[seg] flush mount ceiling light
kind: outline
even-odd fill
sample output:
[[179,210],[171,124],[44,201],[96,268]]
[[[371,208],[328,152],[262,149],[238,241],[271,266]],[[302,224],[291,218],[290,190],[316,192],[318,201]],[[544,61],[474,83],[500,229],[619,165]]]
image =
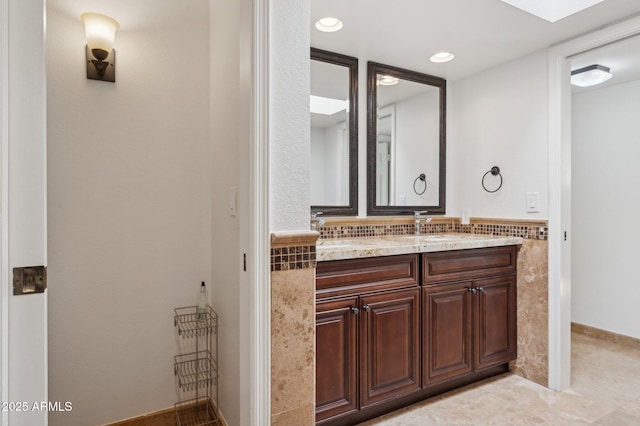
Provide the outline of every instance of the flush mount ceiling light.
[[119,23],[109,16],[96,13],[85,13],[80,16],[85,25],[87,70],[87,78],[104,81],[115,82],[115,51],[113,47],[115,39],[115,34],[119,27]]
[[332,17],[326,17],[317,21],[315,25],[317,30],[324,32],[334,32],[338,31],[343,28],[343,23],[339,19]]
[[398,84],[399,80],[399,78],[387,75],[383,75],[379,76],[377,81],[378,85],[386,86],[390,86]]
[[572,15],[601,2],[605,0],[538,0],[534,1],[530,0],[502,0],[503,2],[520,9],[526,12],[553,23],[568,16]]
[[571,84],[580,87],[587,87],[603,83],[611,78],[610,68],[600,65],[595,64],[586,67],[571,71]]
[[447,52],[440,52],[435,54],[430,57],[430,61],[434,63],[443,63],[448,62],[454,59],[455,55],[453,53]]

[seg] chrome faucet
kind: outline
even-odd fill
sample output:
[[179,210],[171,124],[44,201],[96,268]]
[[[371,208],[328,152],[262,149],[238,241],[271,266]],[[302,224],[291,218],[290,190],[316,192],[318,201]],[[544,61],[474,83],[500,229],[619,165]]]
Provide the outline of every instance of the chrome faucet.
[[420,225],[423,220],[427,223],[431,222],[432,219],[430,217],[426,216],[427,211],[415,211],[414,214],[415,231],[415,235],[420,235]]
[[321,215],[324,213],[319,211],[317,212],[311,212],[310,229],[313,230],[317,230],[317,226],[320,225],[320,226],[324,225],[325,221],[321,219],[318,219],[317,215]]

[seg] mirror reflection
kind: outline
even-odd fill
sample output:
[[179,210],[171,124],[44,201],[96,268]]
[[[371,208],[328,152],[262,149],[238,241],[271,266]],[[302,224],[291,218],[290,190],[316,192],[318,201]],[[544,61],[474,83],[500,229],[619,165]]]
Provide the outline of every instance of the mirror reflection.
[[445,122],[444,117],[445,81],[439,78],[370,62],[368,72],[368,173],[369,179],[368,206],[369,214],[409,214],[416,210],[427,210],[431,214],[444,214]]
[[357,59],[334,53],[311,48],[310,73],[311,77],[310,120],[311,159],[310,194],[312,211],[322,211],[326,214],[343,215],[357,215],[357,207]]

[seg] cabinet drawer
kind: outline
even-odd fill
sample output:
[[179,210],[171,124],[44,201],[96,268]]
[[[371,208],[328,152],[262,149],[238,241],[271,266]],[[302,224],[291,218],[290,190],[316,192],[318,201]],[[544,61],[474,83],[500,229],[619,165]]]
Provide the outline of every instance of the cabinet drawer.
[[452,251],[428,253],[423,254],[422,284],[430,284],[439,282],[484,277],[507,274],[516,273],[517,262],[516,253],[516,246],[507,246],[503,247],[497,247]]
[[350,294],[359,294],[374,291],[418,285],[418,254],[393,256],[321,262],[318,263],[316,271],[316,293],[318,298],[324,298]]

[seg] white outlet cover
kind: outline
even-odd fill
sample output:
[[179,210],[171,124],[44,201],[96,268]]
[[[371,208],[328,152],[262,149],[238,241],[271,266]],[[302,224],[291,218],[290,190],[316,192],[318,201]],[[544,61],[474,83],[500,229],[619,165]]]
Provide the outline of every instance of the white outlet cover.
[[526,12],[553,23],[568,16],[572,15],[599,3],[605,0],[502,0],[503,2],[520,9]]

